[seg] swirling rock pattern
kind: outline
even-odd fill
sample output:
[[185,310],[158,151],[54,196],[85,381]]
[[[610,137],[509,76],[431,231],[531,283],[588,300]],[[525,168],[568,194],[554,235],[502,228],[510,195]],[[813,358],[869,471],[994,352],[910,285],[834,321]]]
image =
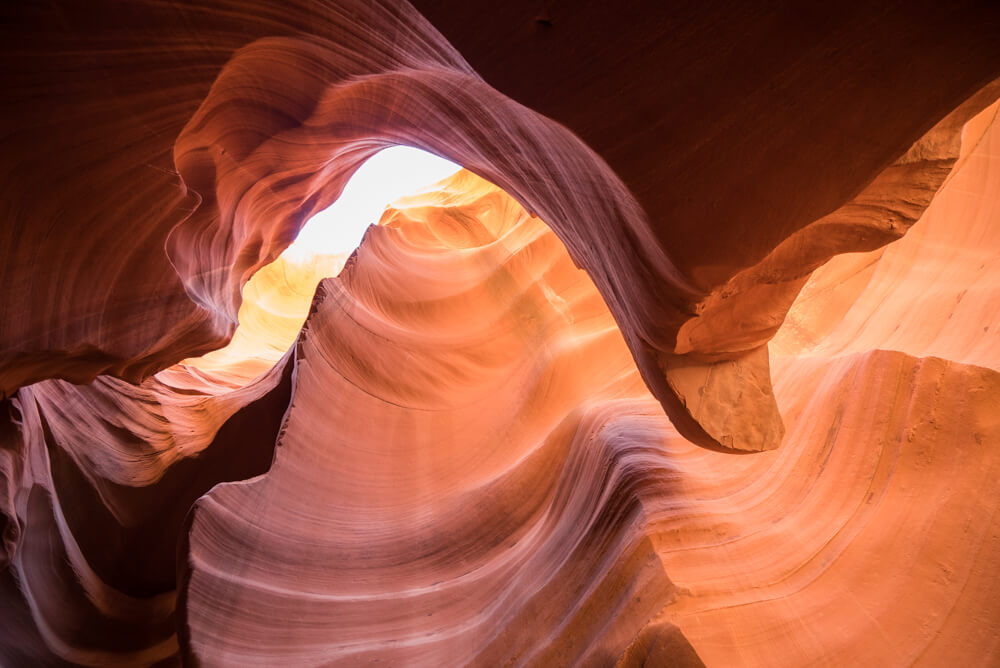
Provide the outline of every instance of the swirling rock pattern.
[[[494,189],[475,200],[466,175],[455,179],[441,202],[406,201],[369,236],[344,276],[324,281],[297,352],[297,384],[273,468],[263,479],[220,486],[197,502],[190,537],[186,595],[191,657],[210,665],[265,662],[276,656],[295,664],[386,662],[567,665],[579,662],[638,664],[665,651],[716,665],[770,665],[776,655],[793,666],[820,663],[908,664],[965,651],[972,662],[997,653],[997,586],[988,575],[1000,556],[992,481],[1000,471],[1000,376],[986,368],[880,350],[831,356],[784,355],[776,359],[778,397],[791,427],[789,445],[777,452],[742,459],[698,449],[677,435],[643,387],[612,318],[583,272],[574,270],[549,231]],[[992,130],[941,196],[942,206],[999,157]],[[581,570],[604,622],[554,593],[570,589]],[[613,520],[627,538],[603,536],[606,502],[634,508]],[[635,618],[604,602],[601,584],[611,577]],[[954,608],[985,622],[972,636],[951,629]],[[256,610],[265,619],[295,608],[296,619],[272,629],[237,611]],[[654,641],[645,639],[643,597],[657,596]],[[596,540],[614,544],[615,570],[584,548]],[[575,525],[574,539],[560,538],[555,514]],[[569,488],[589,490],[580,507],[565,500]],[[226,565],[234,554],[254,555],[236,570]],[[381,355],[362,356],[377,331]],[[304,545],[312,549],[291,560],[286,545]],[[898,594],[920,589],[920,604]],[[838,633],[819,633],[835,617]],[[559,569],[569,557],[580,571]],[[524,608],[534,621],[524,629]],[[566,557],[567,542],[580,551]],[[544,603],[524,597],[538,591]]]
[[[647,485],[642,459],[643,425],[617,409],[623,399],[646,394],[620,334],[586,274],[576,268],[549,229],[497,189],[465,173],[443,193],[444,203],[416,201],[370,231],[355,260],[338,279],[325,279],[296,349],[296,388],[270,473],[255,481],[219,487],[199,501],[194,509],[185,593],[191,656],[209,665],[281,661],[297,664],[368,661],[502,665],[508,661],[547,664],[617,656],[631,635],[668,599],[671,585],[643,531],[641,488]],[[229,611],[255,609],[265,618],[297,610],[291,623],[266,629]],[[312,548],[292,556],[279,546],[306,543]],[[299,503],[282,502],[294,488]]]
[[[380,147],[403,142],[444,155],[499,185],[553,228],[577,263],[588,272],[614,315],[647,384],[684,435],[706,446],[756,451],[777,446],[783,431],[771,389],[764,342],[781,320],[801,277],[823,260],[782,261],[777,282],[790,284],[776,296],[731,287],[798,231],[852,199],[958,106],[966,116],[991,100],[965,101],[1000,73],[995,14],[957,5],[943,16],[899,2],[882,20],[902,29],[889,34],[870,20],[851,23],[851,11],[822,27],[818,50],[789,41],[790,71],[768,51],[758,61],[774,78],[745,104],[719,104],[754,118],[753,131],[726,115],[685,142],[687,159],[655,176],[685,195],[686,208],[641,207],[608,165],[572,133],[490,88],[426,20],[404,1],[346,1],[275,10],[264,4],[222,1],[202,7],[176,3],[107,8],[111,19],[94,30],[95,9],[11,9],[4,72],[8,126],[21,128],[5,139],[13,225],[5,228],[3,341],[2,392],[51,376],[82,382],[104,372],[136,382],[178,360],[217,348],[233,333],[242,283],[278,255],[307,217],[332,201],[356,166]],[[729,291],[731,302],[760,313],[734,342],[727,314],[689,341],[677,338],[684,325]],[[829,87],[827,43],[850,52],[841,65],[857,70],[843,90]],[[76,240],[47,256],[59,272],[35,277],[35,262],[52,236]],[[783,166],[753,188],[747,187],[748,154]],[[710,192],[687,183],[705,162],[738,166],[737,173],[706,171]],[[803,20],[791,9],[758,19],[761,37],[783,21]],[[722,193],[732,193],[719,215],[706,219],[688,208],[716,209]],[[712,420],[734,395],[742,399],[727,421]],[[702,66],[725,72],[732,62],[725,52]],[[726,26],[748,33],[745,15],[727,15]],[[880,138],[858,143],[850,155],[822,147],[845,147],[856,136]],[[830,133],[815,134],[816,123],[834,113]],[[845,242],[826,249],[826,256],[859,248]],[[691,61],[683,48],[670,57],[678,68]],[[26,78],[19,62],[30,55],[36,66]],[[902,180],[896,194],[927,186]],[[39,88],[47,93],[45,114],[37,113]],[[806,164],[779,158],[816,153]],[[693,25],[720,17],[706,9]],[[82,258],[115,257],[95,267]],[[816,152],[784,148],[818,143]],[[678,142],[669,142],[669,152],[685,157]],[[814,187],[797,187],[788,170]],[[920,158],[948,161],[947,151]],[[140,220],[141,234],[122,235]],[[650,145],[640,163],[662,150]],[[661,38],[674,19],[658,22]],[[718,143],[745,128],[742,139]],[[825,93],[803,100],[818,85]]]
[[[790,3],[755,12],[699,3],[637,17],[587,1],[532,16],[530,37],[509,21],[526,7],[514,2],[457,42],[475,70],[415,8],[403,2],[154,2],[3,6],[3,101],[0,353],[0,663],[7,665],[350,665],[371,661],[412,665],[827,665],[992,664],[1000,660],[997,493],[1000,399],[995,274],[999,147],[994,117],[1000,71],[999,11],[972,3],[888,3],[874,15],[860,3],[804,13]],[[369,155],[398,142],[428,149],[468,167],[433,194],[400,202],[368,236],[341,276],[322,282],[295,348],[250,359],[196,357],[229,341],[240,312],[249,338],[298,323],[275,312],[241,310],[241,294]],[[420,2],[419,7],[450,37],[479,4]],[[524,73],[542,47],[553,49],[554,79]],[[572,50],[597,28],[618,30],[582,58]]]
[[192,389],[197,377],[180,390],[154,378],[137,387],[113,378],[103,378],[83,387],[52,379],[22,389],[7,408],[0,510],[6,523],[2,559],[5,594],[0,603],[0,615],[6,624],[26,626],[30,632],[3,634],[0,653],[5,665],[34,665],[56,657],[76,665],[148,665],[177,656],[175,612],[176,547],[190,504],[220,481],[242,479],[265,472],[271,461],[278,427],[290,394],[290,365],[280,364],[248,387],[217,394]]

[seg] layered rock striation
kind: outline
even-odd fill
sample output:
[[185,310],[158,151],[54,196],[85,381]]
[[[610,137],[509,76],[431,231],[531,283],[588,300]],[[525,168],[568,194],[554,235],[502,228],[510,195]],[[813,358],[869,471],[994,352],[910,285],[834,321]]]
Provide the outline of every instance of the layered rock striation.
[[[609,91],[617,57],[621,82],[635,81],[634,102],[603,113],[511,84],[483,61],[518,5],[502,10],[469,60],[530,109],[494,89],[410,4],[390,0],[270,6],[265,3],[133,4],[95,8],[7,7],[4,30],[4,225],[0,230],[0,390],[0,663],[7,665],[568,665],[939,665],[948,660],[988,666],[1000,657],[998,469],[1000,465],[1000,323],[996,322],[1000,137],[995,117],[1000,59],[996,12],[970,4],[890,3],[876,17],[848,4],[818,22],[780,5],[758,15],[691,6],[623,30],[662,56],[676,75],[649,92],[650,61],[628,47],[594,49],[587,96]],[[362,161],[394,143],[422,147],[467,167],[431,193],[397,202],[337,276],[305,289],[334,266],[271,265],[309,216],[332,203]],[[566,50],[558,4],[528,41]],[[794,24],[806,32],[737,65],[753,46]],[[680,91],[662,121],[635,125]],[[530,47],[500,60],[516,70]],[[736,31],[731,50],[706,48]],[[422,6],[447,35],[455,25]],[[587,1],[577,17],[601,14]]]

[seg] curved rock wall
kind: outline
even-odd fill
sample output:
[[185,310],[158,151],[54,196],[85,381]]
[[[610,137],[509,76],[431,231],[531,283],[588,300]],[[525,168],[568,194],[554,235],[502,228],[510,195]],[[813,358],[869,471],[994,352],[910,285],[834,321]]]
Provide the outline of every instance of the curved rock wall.
[[997,104],[987,109],[967,129],[968,155],[913,230],[897,242],[873,252],[837,257],[813,274],[790,313],[780,335],[772,342],[773,349],[786,354],[805,353],[828,356],[878,348],[898,350],[917,357],[935,356],[1000,371],[1000,312],[994,280],[998,268],[1000,243],[998,200],[994,194],[1000,187],[1000,129],[996,124]]
[[[831,170],[814,171],[824,186],[811,203],[790,196],[785,215],[758,224],[740,252],[725,251],[750,233],[744,216],[714,217],[698,225],[700,239],[678,242],[668,230],[689,230],[692,219],[647,205],[651,220],[608,165],[571,132],[490,88],[426,20],[402,0],[348,1],[275,10],[264,3],[107,7],[111,19],[95,31],[97,9],[11,8],[3,74],[8,97],[4,120],[20,130],[5,138],[12,225],[5,228],[3,341],[0,383],[5,396],[24,384],[54,376],[82,383],[104,372],[136,382],[177,361],[219,347],[233,333],[242,285],[286,246],[308,216],[331,202],[360,162],[385,145],[406,143],[441,154],[494,182],[548,223],[592,279],[617,320],[646,383],[685,436],[708,447],[753,451],[776,447],[784,430],[772,395],[765,342],[780,322],[802,277],[830,254],[872,247],[865,235],[798,258],[794,253],[768,269],[756,266],[802,228],[847,202],[899,159],[918,166],[931,159],[939,179],[947,170],[949,141],[921,139],[957,107],[964,119],[992,100],[972,96],[999,73],[1000,50],[988,29],[994,16],[957,5],[938,20],[939,35],[920,47],[927,53],[958,48],[955,59],[904,58],[911,45],[883,51],[883,31],[869,20],[823,39],[873,48],[894,86],[844,90],[836,102],[852,108],[839,119],[869,119],[823,136],[824,145],[874,130],[879,110],[903,115],[882,131],[876,148],[864,141],[848,165],[840,155]],[[814,126],[805,110],[789,115],[785,94],[752,98],[762,114],[769,99],[790,138]],[[897,180],[890,196],[911,200],[907,214],[914,218],[924,206],[909,191],[933,191],[920,168]],[[711,164],[764,150],[772,143],[758,130],[711,155]],[[829,71],[817,53],[792,51],[795,80]],[[757,313],[733,340],[730,311]],[[751,191],[772,193],[789,165],[783,166]],[[670,186],[685,192],[700,163],[693,157],[685,177]],[[745,281],[788,284],[769,293],[741,284]],[[679,331],[702,312],[705,324],[679,338]],[[36,262],[44,255],[56,270],[36,277]],[[698,146],[697,134],[673,148],[649,146],[650,152]],[[714,317],[713,299],[727,297],[733,305]],[[707,65],[723,72],[731,64],[724,53]],[[769,55],[760,62],[778,76],[783,66]],[[28,55],[38,64],[25,78],[19,62]],[[816,96],[808,109],[828,109],[829,96]],[[725,19],[742,32],[752,27],[736,15]],[[719,248],[711,263],[690,262]],[[930,18],[910,7],[911,20]],[[778,209],[759,209],[758,222]],[[51,239],[74,239],[74,245],[56,245]],[[913,146],[935,147],[915,157]],[[940,82],[928,97],[925,81]],[[55,180],[61,188],[39,196]],[[39,115],[39,90],[47,102]],[[718,131],[734,126],[724,117]],[[944,124],[955,132],[961,119]]]
[[[370,230],[354,261],[338,278],[324,280],[296,351],[296,384],[271,471],[259,480],[218,487],[196,504],[189,538],[188,577],[184,587],[191,656],[208,665],[385,661],[392,663],[501,665],[509,661],[547,664],[614,656],[670,594],[670,584],[644,534],[639,490],[645,483],[635,429],[616,409],[628,397],[646,394],[615,324],[586,274],[576,268],[551,232],[497,189],[467,173],[453,181],[442,202],[416,201]],[[284,625],[260,625],[255,619],[285,618],[294,610],[294,620]],[[311,548],[291,554],[286,546],[307,544]],[[254,618],[233,612],[256,609]]]
[[[1000,557],[991,482],[1000,471],[1000,377],[988,368],[882,350],[776,358],[777,397],[790,426],[788,445],[777,452],[742,458],[700,450],[677,435],[643,387],[612,319],[586,275],[573,269],[551,234],[497,191],[470,187],[462,174],[434,207],[419,198],[404,205],[371,233],[343,277],[324,281],[297,352],[297,385],[271,472],[255,481],[221,486],[198,501],[191,526],[185,594],[190,657],[212,665],[279,661],[297,664],[378,660],[391,662],[568,665],[580,662],[642,664],[658,647],[642,629],[671,629],[671,652],[718,666],[835,663],[904,665],[964,652],[972,662],[996,654],[997,590],[989,573]],[[964,207],[946,212],[943,205],[992,164],[992,130],[941,195],[941,215],[977,226]],[[960,631],[965,614],[981,620],[979,629]],[[257,620],[288,616],[290,623],[271,627]],[[998,253],[970,243],[965,252]],[[583,589],[584,600],[557,593]],[[310,545],[299,555],[288,545]]]
[[[601,155],[566,128],[495,91],[412,6],[390,0],[275,6],[265,3],[110,3],[96,7],[4,6],[4,173],[0,321],[0,663],[14,665],[317,665],[375,660],[412,664],[774,665],[996,663],[998,652],[996,493],[1000,423],[995,280],[998,134],[993,120],[1000,61],[995,12],[960,4],[889,3],[876,18],[845,5],[841,19],[809,24],[810,38],[768,48],[753,62],[775,86],[745,95],[738,77],[690,108],[721,98],[731,111],[665,144],[622,139],[645,176],[612,172],[628,156],[568,110],[565,118]],[[402,202],[367,237],[341,277],[322,282],[297,345],[286,356],[206,367],[173,364],[222,345],[231,335],[247,281],[275,258],[310,215],[330,203],[363,159],[396,142],[429,149],[468,167],[436,193]],[[707,7],[680,9],[695,32],[680,32],[674,58],[705,23],[758,40],[801,19],[789,6],[750,16]],[[703,91],[682,73],[724,74],[747,43],[696,60],[664,61],[679,75],[662,89]],[[686,160],[683,178],[663,183],[692,200],[673,207],[642,184],[675,173],[680,155]],[[656,106],[640,92],[616,126],[636,122]],[[744,216],[672,217],[702,207],[732,213],[737,201],[749,203]],[[613,52],[594,50],[595,85],[605,85]],[[801,141],[823,118],[830,124],[813,142]],[[839,75],[828,63],[847,48]]]

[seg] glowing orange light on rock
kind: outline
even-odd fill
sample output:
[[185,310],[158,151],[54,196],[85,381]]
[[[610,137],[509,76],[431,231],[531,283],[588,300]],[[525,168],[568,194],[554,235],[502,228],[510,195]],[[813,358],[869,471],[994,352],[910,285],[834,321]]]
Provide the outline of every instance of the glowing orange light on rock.
[[435,155],[410,147],[398,146],[379,152],[357,170],[334,205],[310,218],[294,242],[274,262],[258,271],[245,285],[242,292],[243,300],[238,316],[239,324],[229,345],[200,357],[186,359],[180,364],[211,376],[214,381],[224,384],[242,385],[266,372],[280,359],[294,342],[305,320],[318,283],[324,278],[338,275],[370,226],[377,223],[386,207],[397,199],[434,191],[439,182],[459,170],[459,166]]

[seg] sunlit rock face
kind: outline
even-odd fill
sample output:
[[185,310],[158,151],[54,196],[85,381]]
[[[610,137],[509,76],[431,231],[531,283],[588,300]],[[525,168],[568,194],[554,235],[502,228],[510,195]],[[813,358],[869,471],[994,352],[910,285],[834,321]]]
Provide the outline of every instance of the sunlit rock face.
[[388,205],[401,196],[438,189],[436,182],[460,169],[457,165],[434,155],[404,146],[397,146],[378,153],[353,174],[335,204],[309,219],[296,239],[278,258],[255,273],[241,290],[242,301],[238,315],[239,325],[227,346],[199,357],[187,359],[159,374],[160,378],[185,385],[193,375],[198,381],[235,388],[251,382],[274,366],[294,343],[306,319],[319,281],[324,278],[338,275],[361,242],[368,228],[378,223]]
[[[224,3],[5,8],[3,61],[5,194],[0,335],[0,665],[711,665],[991,665],[1000,661],[1000,495],[1000,345],[997,213],[1000,201],[997,10],[958,5],[888,4],[877,18],[849,5],[804,16],[792,7],[752,13],[697,6],[631,20],[582,1],[578,13],[527,13],[532,32],[504,41],[516,1],[456,41],[499,93],[409,4],[395,2],[282,5]],[[395,143],[422,147],[467,167],[435,189],[394,203],[335,277],[343,256],[290,264],[279,256],[311,215],[329,206],[364,159]],[[525,82],[511,85],[481,57],[500,43]],[[422,8],[450,34],[476,4]],[[518,69],[551,47],[553,68],[587,73],[552,79]],[[618,29],[580,64],[571,37]]]
[[[633,417],[632,400],[648,396],[617,327],[586,274],[577,268],[549,229],[499,190],[466,172],[449,183],[441,194],[408,202],[370,232],[355,261],[337,278],[323,281],[295,353],[295,390],[269,474],[256,481],[218,488],[198,502],[192,516],[184,591],[191,656],[208,664],[289,662],[293,664],[370,661],[501,665],[510,660],[552,663],[617,656],[630,636],[671,596],[671,586],[644,531],[639,489],[650,475],[639,465],[648,416]],[[266,626],[230,611],[257,609],[262,619],[295,613],[286,625]],[[284,547],[306,542],[313,548],[293,554]]]

